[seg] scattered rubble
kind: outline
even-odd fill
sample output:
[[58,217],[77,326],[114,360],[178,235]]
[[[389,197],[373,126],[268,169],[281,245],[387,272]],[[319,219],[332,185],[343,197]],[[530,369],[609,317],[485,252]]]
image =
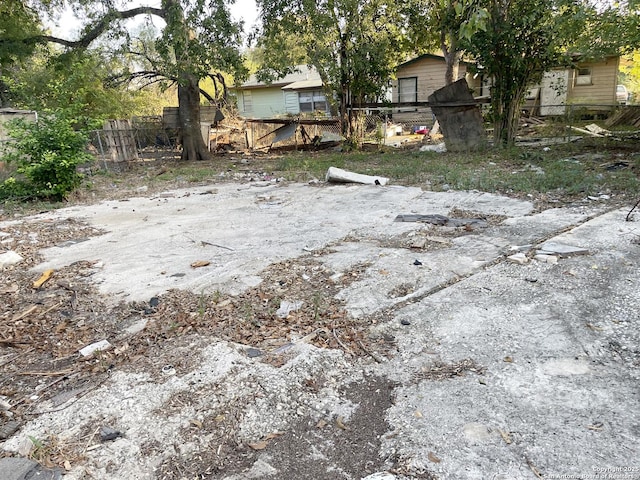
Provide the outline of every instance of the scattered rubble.
[[9,457],[7,458],[0,458],[0,479],[5,480],[62,480],[62,471],[59,469],[50,469],[44,468],[39,464],[32,460],[24,458],[15,458]]
[[97,352],[101,352],[106,351],[112,347],[108,340],[104,339],[86,346],[79,350],[79,352],[82,356],[87,357]]
[[24,258],[16,252],[12,251],[8,251],[0,254],[0,269],[20,263]]
[[569,245],[556,242],[548,241],[540,245],[538,249],[538,254],[543,255],[556,255],[564,258],[573,256],[578,255],[589,255],[589,250],[585,248],[577,247]]
[[452,218],[438,214],[426,214],[422,215],[418,214],[400,214],[395,217],[395,222],[419,222],[442,226],[459,227],[466,227],[471,228],[475,227],[484,228],[488,226],[488,222],[484,219],[478,218]]
[[422,145],[419,149],[419,151],[424,152],[428,152],[443,153],[447,152],[446,144],[443,141],[442,143]]
[[[258,279],[237,293],[198,289],[168,289],[134,301],[115,302],[100,293],[97,278],[106,265],[99,257],[68,263],[35,288],[43,246],[77,247],[80,239],[103,233],[80,220],[28,219],[0,226],[23,262],[5,267],[0,285],[0,348],[0,433],[6,432],[5,455],[29,455],[45,467],[56,466],[70,478],[131,478],[134,471],[159,480],[202,477],[235,480],[260,477],[388,480],[486,478],[514,478],[535,468],[545,475],[578,475],[577,468],[592,471],[594,443],[614,467],[638,454],[636,445],[618,438],[636,439],[633,383],[636,373],[637,271],[623,251],[619,258],[599,252],[636,248],[628,241],[633,225],[621,223],[619,211],[596,215],[598,206],[536,213],[528,202],[470,192],[420,192],[357,212],[363,223],[350,222],[348,233],[298,246],[294,258],[266,252],[264,234],[246,247],[213,238],[194,238],[191,246],[211,252],[211,267],[196,269],[201,286],[216,262],[228,262],[232,253],[260,250],[270,258],[267,266],[248,265]],[[360,193],[369,203],[389,189],[328,187],[352,204]],[[246,205],[277,222],[292,215],[286,200],[276,209],[263,210],[257,194]],[[394,221],[395,211],[426,211],[435,222]],[[514,266],[504,255],[562,260],[562,269],[536,261]],[[191,271],[191,259],[174,270],[160,264],[158,278]],[[350,314],[360,301],[375,303],[375,313]],[[589,289],[596,284],[608,301],[603,308]],[[163,212],[176,213],[183,225],[185,212],[169,202]],[[335,218],[327,215],[313,225],[329,229]],[[295,189],[317,199],[318,186]],[[294,198],[290,185],[272,198]],[[84,357],[79,350],[96,344],[104,346]],[[598,233],[610,224],[617,226],[606,235]]]
[[511,262],[518,264],[523,265],[529,262],[529,259],[525,253],[521,252],[514,254],[507,257],[507,259]]

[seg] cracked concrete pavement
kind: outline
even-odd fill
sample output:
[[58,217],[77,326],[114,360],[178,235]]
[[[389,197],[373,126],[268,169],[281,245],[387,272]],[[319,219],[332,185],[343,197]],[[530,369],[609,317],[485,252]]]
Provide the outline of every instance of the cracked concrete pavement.
[[[2,444],[3,450],[16,453],[26,436],[54,432],[61,437],[99,418],[117,419],[117,428],[126,435],[87,453],[87,464],[70,469],[66,478],[86,478],[87,470],[103,479],[152,479],[166,455],[190,455],[203,440],[183,440],[184,450],[171,445],[188,419],[209,413],[228,402],[241,401],[242,418],[237,434],[249,443],[270,432],[295,432],[310,445],[296,452],[296,462],[272,445],[260,450],[246,468],[212,478],[240,479],[257,478],[399,478],[480,479],[591,478],[640,479],[640,268],[639,223],[625,222],[626,208],[608,208],[606,203],[588,202],[535,212],[532,202],[478,192],[430,192],[398,186],[280,184],[265,182],[179,190],[159,195],[69,208],[37,216],[42,219],[74,217],[104,230],[106,234],[44,250],[45,261],[38,269],[56,268],[80,260],[98,261],[94,277],[101,291],[116,301],[145,301],[170,289],[186,289],[198,293],[237,293],[262,281],[259,272],[272,263],[312,254],[338,277],[355,265],[367,265],[364,275],[337,294],[353,318],[378,315],[373,332],[394,339],[396,354],[381,361],[347,358],[343,352],[323,350],[301,343],[283,367],[266,366],[246,357],[238,346],[222,342],[190,345],[185,354],[201,357],[198,367],[158,382],[143,373],[116,372],[108,382],[60,412],[39,416]],[[296,431],[301,422],[340,419],[348,425],[378,395],[389,396],[370,417],[372,439],[357,439],[378,461],[349,469],[327,445],[340,446],[339,439],[324,439],[326,449],[311,444],[309,431]],[[469,231],[393,220],[399,214],[449,214],[454,209],[480,216],[503,216],[502,221]],[[199,406],[161,418],[152,413],[177,392],[192,394],[194,377],[199,383]],[[536,249],[551,241],[588,250],[588,254],[531,260]],[[440,248],[420,250],[403,247],[398,240],[434,237]],[[302,382],[321,373],[330,380],[318,393],[303,393]],[[362,389],[360,397],[347,394],[352,385],[366,386],[373,378],[386,380],[390,388]],[[517,246],[529,253],[524,265],[507,260]],[[151,438],[168,447],[149,455],[141,446]],[[206,268],[191,269],[192,262],[210,261]],[[264,395],[248,395],[260,381]]]

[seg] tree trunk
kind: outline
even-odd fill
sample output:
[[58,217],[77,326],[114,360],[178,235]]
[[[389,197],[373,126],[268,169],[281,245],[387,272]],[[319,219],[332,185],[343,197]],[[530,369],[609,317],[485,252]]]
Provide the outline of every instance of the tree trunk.
[[443,48],[443,52],[446,64],[445,77],[445,84],[449,85],[455,82],[458,78],[459,68],[459,64],[461,56],[461,52],[457,51],[446,51]]
[[462,54],[462,52],[458,50],[457,32],[442,30],[440,38],[440,42],[441,50],[445,59],[446,66],[445,75],[445,85],[449,85],[458,80],[459,64]]
[[10,92],[9,88],[6,83],[4,83],[1,79],[0,81],[0,108],[7,108],[11,106],[10,99]]
[[186,75],[186,81],[178,85],[179,120],[181,132],[182,146],[181,160],[201,160],[210,159],[211,155],[203,138],[201,133],[200,116],[200,93],[198,85],[198,80],[192,75]]
[[351,117],[352,111],[347,111],[348,105],[351,102],[349,84],[349,76],[347,70],[348,66],[347,41],[347,33],[342,33],[340,39],[340,99],[339,97],[340,105],[341,133],[348,139],[351,139]]
[[495,115],[494,122],[494,145],[500,147],[509,147],[514,145],[520,120],[521,108],[526,90],[526,87],[520,86],[514,91],[510,91],[503,87],[505,79],[496,79],[496,83],[492,92],[492,109]]

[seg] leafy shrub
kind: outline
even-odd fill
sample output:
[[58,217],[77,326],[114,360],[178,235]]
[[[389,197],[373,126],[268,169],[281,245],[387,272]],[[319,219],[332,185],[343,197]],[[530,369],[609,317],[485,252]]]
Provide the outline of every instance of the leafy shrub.
[[84,132],[74,130],[70,119],[54,115],[42,116],[36,123],[20,119],[10,122],[8,126],[9,135],[13,139],[5,148],[1,160],[10,165],[15,165],[15,174],[0,183],[0,199],[16,198],[25,199],[43,199],[62,200],[80,184],[83,176],[76,171],[78,166],[91,158],[85,150],[88,140]]

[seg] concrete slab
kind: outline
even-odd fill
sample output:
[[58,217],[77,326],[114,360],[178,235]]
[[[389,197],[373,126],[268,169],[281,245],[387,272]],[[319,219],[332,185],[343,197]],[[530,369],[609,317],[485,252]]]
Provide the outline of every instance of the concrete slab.
[[[38,269],[56,268],[81,259],[99,261],[96,276],[104,293],[129,300],[144,300],[172,288],[186,289],[196,292],[239,292],[261,280],[255,275],[276,259],[294,258],[343,237],[358,228],[374,231],[390,224],[397,209],[404,208],[421,195],[417,188],[366,186],[344,186],[321,188],[305,185],[280,186],[267,183],[247,185],[221,185],[213,193],[206,189],[185,190],[152,198],[133,198],[125,202],[120,201],[108,202],[88,208],[72,208],[49,214],[55,216],[79,216],[108,232],[104,235],[92,238],[85,242],[49,249],[43,252],[47,260]],[[189,265],[199,260],[209,261],[211,265],[196,270]]]
[[[58,412],[38,416],[2,447],[15,452],[25,435],[73,435],[104,419],[117,419],[115,426],[124,436],[85,453],[95,475],[106,480],[154,478],[156,469],[165,459],[212,451],[213,432],[189,433],[190,421],[209,422],[230,406],[242,409],[236,428],[239,438],[248,443],[274,432],[292,432],[292,445],[310,445],[304,454],[277,455],[269,448],[242,472],[220,473],[219,479],[235,480],[258,475],[297,480],[304,477],[292,473],[292,461],[307,467],[327,461],[327,471],[309,478],[437,478],[441,480],[489,479],[580,478],[612,473],[618,478],[638,478],[640,451],[640,317],[637,224],[624,221],[625,210],[573,207],[534,212],[531,202],[475,192],[424,192],[414,188],[356,185],[318,186],[262,183],[182,190],[158,196],[62,210],[35,217],[39,219],[75,217],[84,219],[108,232],[101,236],[43,251],[46,260],[38,269],[56,268],[80,260],[96,260],[95,275],[101,291],[117,300],[146,300],[171,288],[207,291],[239,292],[261,281],[261,270],[273,263],[310,254],[330,270],[336,284],[358,266],[358,278],[345,283],[338,296],[355,319],[375,315],[378,320],[371,333],[394,340],[395,354],[376,363],[370,358],[355,360],[336,350],[322,350],[303,343],[292,346],[286,363],[278,368],[245,355],[247,347],[195,336],[191,344],[177,346],[174,355],[195,357],[194,368],[158,378],[150,372],[115,372],[105,384]],[[387,433],[357,438],[362,448],[379,448],[376,470],[353,473],[338,468],[339,440],[347,434],[349,422],[374,405],[381,387],[358,397],[349,394],[354,385],[365,385],[371,375],[393,384],[393,401],[370,421]],[[471,232],[393,221],[398,214],[448,214],[453,208],[486,215],[505,215],[504,222]],[[588,249],[587,255],[517,264],[506,261],[515,246],[527,246],[528,258],[546,241]],[[346,422],[328,442],[334,442],[335,457],[326,456],[317,421]],[[438,238],[430,247],[412,248],[418,238]],[[172,398],[191,399],[179,408],[166,409]],[[300,424],[311,425],[306,437],[293,435]],[[83,478],[80,466],[64,477],[73,480]],[[323,385],[311,391],[306,382],[322,378]],[[191,268],[197,259],[211,262],[209,267]],[[144,450],[151,444],[163,446],[159,451]]]
[[[337,186],[321,188],[307,185],[286,185],[266,182],[246,185],[222,185],[212,189],[202,188],[170,192],[151,198],[132,198],[126,201],[111,201],[89,207],[75,207],[45,214],[39,218],[79,217],[106,231],[104,235],[79,243],[66,244],[43,251],[46,260],[37,270],[53,269],[80,260],[97,261],[95,277],[99,282],[101,290],[117,299],[146,300],[171,288],[186,289],[197,293],[219,291],[236,293],[261,281],[256,274],[274,261],[295,257],[350,235],[375,238],[383,232],[387,236],[423,228],[420,224],[392,223],[400,212],[417,212],[447,214],[452,208],[467,209],[486,214],[497,214],[519,217],[532,211],[531,203],[478,192],[424,193],[420,189],[395,186]],[[193,269],[190,265],[200,259],[211,262],[206,268]]]
[[[533,478],[588,478],[601,472],[615,472],[623,478],[637,478],[639,469],[640,399],[637,383],[640,378],[638,319],[634,313],[640,308],[640,275],[637,268],[638,249],[627,238],[635,228],[623,221],[621,210],[603,215],[555,238],[558,242],[577,241],[589,247],[593,255],[562,259],[556,266],[538,262],[525,265],[497,264],[398,312],[398,318],[406,318],[410,326],[386,325],[386,332],[398,338],[400,355],[388,364],[389,372],[405,385],[397,393],[402,400],[388,411],[394,437],[386,441],[386,453],[409,458],[417,468],[429,469],[442,479]],[[429,379],[429,366],[439,362],[452,366],[468,358],[486,371],[481,375],[471,372],[445,379]],[[435,464],[427,458],[432,450],[441,461]]]

